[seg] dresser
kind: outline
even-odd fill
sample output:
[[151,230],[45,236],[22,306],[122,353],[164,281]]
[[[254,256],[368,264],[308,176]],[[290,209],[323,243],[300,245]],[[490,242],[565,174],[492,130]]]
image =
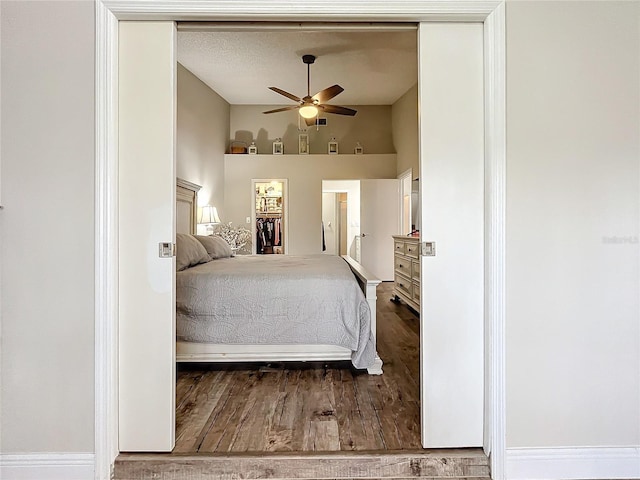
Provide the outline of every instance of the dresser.
[[393,293],[396,300],[400,299],[417,311],[420,312],[420,259],[419,254],[420,242],[419,237],[401,236],[393,236],[394,242],[394,286]]

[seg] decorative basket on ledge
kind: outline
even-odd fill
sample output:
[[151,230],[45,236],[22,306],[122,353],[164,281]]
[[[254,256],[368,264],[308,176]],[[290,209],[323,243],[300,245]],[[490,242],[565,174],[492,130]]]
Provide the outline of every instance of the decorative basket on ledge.
[[231,143],[230,148],[230,153],[233,154],[246,154],[247,152],[247,147],[245,143],[239,141],[235,141]]

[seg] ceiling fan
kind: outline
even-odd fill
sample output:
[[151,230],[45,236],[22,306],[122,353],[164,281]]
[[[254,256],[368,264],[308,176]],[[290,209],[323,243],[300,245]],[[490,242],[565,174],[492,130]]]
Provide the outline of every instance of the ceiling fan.
[[302,98],[285,91],[276,87],[269,87],[271,90],[299,103],[288,107],[280,108],[264,112],[266,114],[298,109],[300,114],[305,120],[307,126],[315,125],[317,116],[321,112],[344,115],[353,116],[357,113],[357,111],[346,107],[331,105],[325,103],[345,90],[342,87],[336,84],[321,91],[312,96],[310,94],[310,65],[314,63],[316,58],[314,55],[303,55],[302,60],[307,66],[307,95]]

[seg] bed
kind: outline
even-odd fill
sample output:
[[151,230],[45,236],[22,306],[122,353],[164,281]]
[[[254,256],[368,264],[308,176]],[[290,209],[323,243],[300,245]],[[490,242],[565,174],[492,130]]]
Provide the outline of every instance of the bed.
[[[324,255],[298,256],[272,255],[266,256],[241,256],[218,259],[191,267],[176,273],[176,308],[177,360],[194,362],[350,360],[356,368],[366,368],[370,374],[382,374],[382,362],[376,353],[375,330],[375,287],[379,281],[369,278],[357,279],[352,268],[363,277],[365,272],[351,259]],[[367,298],[362,288],[369,291],[373,298]]]
[[[376,351],[376,288],[380,281],[367,272],[360,264],[348,256],[314,255],[301,256],[285,255],[233,255],[227,244],[219,238],[179,233],[177,237],[176,310],[176,361],[181,362],[258,362],[350,360],[356,368],[366,368],[369,374],[382,374],[382,362]],[[201,251],[200,242],[207,252]]]

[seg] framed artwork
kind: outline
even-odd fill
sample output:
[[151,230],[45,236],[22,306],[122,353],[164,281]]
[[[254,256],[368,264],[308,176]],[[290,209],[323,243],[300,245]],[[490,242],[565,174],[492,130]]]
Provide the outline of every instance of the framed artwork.
[[283,144],[280,138],[277,138],[276,141],[273,142],[273,154],[283,154]]
[[338,143],[335,138],[336,137],[332,137],[330,141],[328,143],[328,154],[338,154]]
[[309,143],[308,134],[299,134],[299,154],[309,154]]

